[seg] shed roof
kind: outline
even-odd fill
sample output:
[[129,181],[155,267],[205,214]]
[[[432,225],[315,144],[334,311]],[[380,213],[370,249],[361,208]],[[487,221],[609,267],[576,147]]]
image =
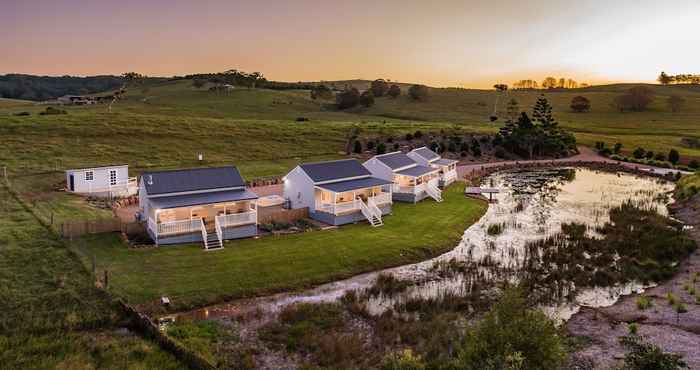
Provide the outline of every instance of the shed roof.
[[257,199],[259,197],[254,193],[245,189],[241,189],[239,190],[232,190],[215,192],[177,195],[153,198],[149,199],[151,206],[158,209],[163,209],[201,205],[236,201]]
[[118,165],[113,165],[94,167],[81,168],[73,169],[69,169],[65,171],[67,172],[76,172],[85,171],[96,170],[112,168],[117,168],[128,167],[128,164],[120,164]]
[[367,177],[371,174],[360,162],[355,159],[346,159],[342,160],[331,161],[301,164],[299,167],[315,182],[321,182],[330,181],[362,176]]
[[431,161],[440,158],[440,155],[436,153],[430,149],[426,147],[422,147],[414,149],[412,151],[429,161]]
[[375,158],[383,163],[389,167],[393,170],[413,165],[417,165],[415,161],[405,154],[401,152],[386,153],[388,154],[377,155]]
[[318,185],[317,186],[323,189],[338,193],[338,192],[342,192],[360,189],[368,188],[376,186],[388,185],[392,182],[381,179],[373,177],[368,177],[360,179],[350,180]]
[[429,173],[436,172],[438,171],[438,169],[425,166],[416,166],[404,170],[398,171],[397,174],[413,177],[419,177]]
[[153,195],[188,192],[197,192],[210,190],[245,187],[245,183],[238,170],[235,166],[225,166],[227,167],[197,168],[165,171],[147,172],[142,175],[147,193]]

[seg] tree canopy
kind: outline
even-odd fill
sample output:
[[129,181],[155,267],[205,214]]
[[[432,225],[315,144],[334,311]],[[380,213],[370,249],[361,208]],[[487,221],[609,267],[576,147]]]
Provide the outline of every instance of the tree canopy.
[[414,84],[409,88],[408,92],[409,96],[415,100],[425,100],[428,96],[428,87],[424,85],[418,84]]
[[577,96],[572,99],[571,104],[570,106],[573,111],[576,112],[580,113],[589,111],[591,107],[591,104],[589,99],[583,96]]

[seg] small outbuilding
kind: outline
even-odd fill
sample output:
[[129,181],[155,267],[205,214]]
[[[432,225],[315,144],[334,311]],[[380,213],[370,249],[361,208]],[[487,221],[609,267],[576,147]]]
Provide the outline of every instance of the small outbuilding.
[[98,197],[124,197],[136,194],[138,190],[137,177],[129,177],[128,165],[115,165],[109,166],[66,170],[66,187],[67,191],[80,194]]

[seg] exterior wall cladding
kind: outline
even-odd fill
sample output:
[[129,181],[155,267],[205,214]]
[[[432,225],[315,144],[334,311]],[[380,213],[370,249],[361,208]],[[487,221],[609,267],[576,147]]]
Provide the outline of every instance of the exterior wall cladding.
[[[358,222],[365,221],[367,220],[360,210],[356,212],[340,215],[332,215],[334,214],[319,211],[310,213],[310,217],[314,219],[331,225],[338,226],[340,225]],[[391,213],[391,204],[385,204],[377,207],[381,210],[382,215],[386,215]]]
[[[257,225],[253,224],[236,227],[223,228],[223,240],[238,239],[257,236]],[[158,245],[180,244],[187,243],[199,243],[203,242],[201,232],[197,232],[195,233],[191,233],[180,235],[161,237],[158,241]],[[155,238],[149,228],[148,232],[151,238]]]

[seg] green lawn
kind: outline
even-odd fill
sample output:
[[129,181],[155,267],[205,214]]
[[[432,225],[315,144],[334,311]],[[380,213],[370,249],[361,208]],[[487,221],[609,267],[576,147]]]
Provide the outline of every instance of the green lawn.
[[75,256],[67,247],[44,227],[0,183],[0,313],[0,369],[179,369],[184,368],[172,355],[162,350],[154,343],[131,333],[117,334],[116,329],[128,323],[119,310],[93,284],[93,280]]
[[456,246],[466,228],[480,218],[487,206],[484,202],[464,197],[462,184],[455,184],[444,192],[444,202],[438,203],[428,200],[415,204],[394,204],[393,214],[384,218],[385,225],[375,229],[365,223],[343,226],[336,230],[314,231],[300,234],[228,241],[223,251],[204,252],[200,245],[182,245],[143,249],[128,249],[116,235],[103,235],[87,237],[76,242],[76,247],[95,255],[99,270],[108,269],[111,275],[111,289],[131,302],[141,304],[154,300],[163,295],[168,295],[179,309],[221,301],[228,298],[258,295],[288,289],[301,288],[383,268],[419,261],[446,251]]

